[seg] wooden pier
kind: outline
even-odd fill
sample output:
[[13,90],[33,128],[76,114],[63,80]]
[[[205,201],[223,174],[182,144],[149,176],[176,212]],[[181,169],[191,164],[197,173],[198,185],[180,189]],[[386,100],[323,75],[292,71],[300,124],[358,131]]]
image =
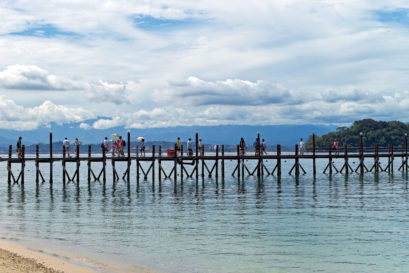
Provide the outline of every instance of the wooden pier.
[[[71,182],[80,183],[80,167],[82,162],[87,164],[88,181],[106,181],[107,162],[111,162],[112,178],[115,182],[122,179],[129,183],[131,179],[131,166],[134,161],[136,168],[136,182],[138,188],[140,179],[146,179],[151,176],[153,188],[157,177],[160,184],[163,179],[173,179],[176,187],[178,180],[183,183],[184,178],[214,177],[217,181],[220,177],[223,183],[226,175],[241,178],[245,176],[256,176],[262,178],[268,176],[282,177],[283,162],[290,162],[292,166],[287,174],[297,176],[305,174],[310,170],[314,178],[317,174],[316,159],[329,160],[322,172],[329,175],[340,173],[347,175],[353,173],[363,174],[369,172],[377,173],[385,172],[391,175],[394,171],[394,164],[395,158],[400,158],[398,171],[408,173],[408,140],[405,134],[402,146],[397,152],[391,144],[386,148],[379,148],[377,144],[372,148],[364,147],[363,137],[361,133],[359,147],[350,149],[345,144],[342,151],[334,151],[329,144],[326,152],[316,146],[314,133],[312,137],[313,142],[312,149],[305,154],[299,154],[298,145],[295,145],[294,152],[283,153],[281,145],[276,145],[276,152],[268,154],[262,154],[261,150],[252,151],[242,155],[238,144],[236,153],[226,154],[224,145],[216,145],[214,154],[206,154],[204,147],[198,147],[198,132],[195,136],[195,149],[193,154],[185,154],[182,145],[178,152],[175,144],[175,154],[171,156],[164,155],[160,145],[157,150],[154,144],[151,148],[152,153],[142,157],[138,150],[138,146],[130,147],[131,139],[129,131],[127,137],[127,151],[123,157],[108,157],[104,147],[96,155],[92,155],[91,146],[88,146],[88,152],[86,156],[80,155],[79,146],[76,146],[74,157],[67,157],[64,146],[60,157],[54,154],[52,148],[52,133],[50,133],[50,149],[48,157],[40,157],[39,145],[36,145],[35,157],[26,157],[24,144],[20,158],[12,157],[12,145],[9,146],[8,157],[0,158],[0,162],[7,162],[8,183],[24,183],[26,162],[35,162],[36,183],[46,181],[41,170],[44,164],[49,165],[49,182],[53,184],[53,173],[54,163],[61,162],[62,166],[62,183]],[[116,167],[116,162],[126,162],[126,171],[120,176]],[[226,174],[225,161],[233,161],[235,165],[231,174]],[[312,160],[312,169],[306,169],[301,165],[301,160]],[[14,175],[12,166],[16,164],[20,165],[19,173]],[[71,174],[66,167],[73,163],[75,171]],[[387,159],[387,165],[383,168],[380,163],[381,158]],[[350,165],[350,160],[358,161],[358,166],[354,168]],[[102,163],[102,167],[96,170],[92,163]],[[256,140],[260,143],[259,133]],[[372,165],[367,164],[369,158]],[[338,164],[340,159],[343,164]],[[249,169],[250,164],[254,167]]]

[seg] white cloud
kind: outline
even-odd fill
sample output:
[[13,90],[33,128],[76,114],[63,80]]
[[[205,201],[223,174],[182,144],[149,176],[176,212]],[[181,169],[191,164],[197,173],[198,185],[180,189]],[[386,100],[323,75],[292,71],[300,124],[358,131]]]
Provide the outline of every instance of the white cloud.
[[127,84],[121,83],[110,83],[103,81],[99,81],[98,83],[88,84],[87,87],[87,95],[92,101],[101,102],[109,102],[117,104],[127,103],[129,101],[126,90]]
[[80,123],[79,127],[82,129],[87,130],[91,128],[91,126],[87,123]]
[[38,128],[40,126],[46,126],[53,122],[60,124],[75,122],[80,122],[95,117],[94,114],[84,109],[77,107],[73,108],[61,105],[57,105],[49,101],[45,101],[41,105],[29,108],[17,104],[12,100],[8,99],[3,96],[0,96],[0,128],[19,130],[30,130]]
[[174,82],[170,82],[170,88],[163,91],[155,90],[154,97],[157,101],[169,103],[176,100],[184,104],[205,105],[262,105],[274,103],[281,103],[285,101],[292,101],[291,91],[281,85],[262,81],[253,82],[237,79],[229,79],[222,81],[205,81],[195,77],[189,77],[186,81]]
[[32,65],[11,65],[4,70],[0,72],[0,86],[10,89],[31,90],[69,90],[78,89],[81,85],[69,79],[62,78],[51,74],[47,71],[36,66]]

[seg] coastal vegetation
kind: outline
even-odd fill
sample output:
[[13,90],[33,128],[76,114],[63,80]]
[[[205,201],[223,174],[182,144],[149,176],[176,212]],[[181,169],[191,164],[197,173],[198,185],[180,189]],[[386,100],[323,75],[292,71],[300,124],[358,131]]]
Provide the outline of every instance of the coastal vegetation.
[[[333,144],[334,140],[338,141],[340,148],[345,144],[351,147],[355,147],[359,146],[361,131],[363,135],[364,146],[371,147],[377,144],[381,147],[387,147],[390,143],[397,147],[401,146],[404,142],[405,134],[409,133],[409,125],[399,121],[376,121],[372,119],[362,119],[364,120],[355,121],[351,127],[338,127],[336,131],[325,134],[320,137],[316,136],[316,147],[326,147]],[[307,148],[312,148],[312,136],[310,136],[306,144]]]

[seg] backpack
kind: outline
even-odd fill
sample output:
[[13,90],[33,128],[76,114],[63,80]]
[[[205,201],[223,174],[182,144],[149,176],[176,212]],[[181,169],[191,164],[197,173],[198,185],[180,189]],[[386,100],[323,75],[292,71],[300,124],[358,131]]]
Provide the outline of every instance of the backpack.
[[127,146],[126,145],[126,143],[124,139],[123,141],[123,147]]
[[101,144],[101,148],[104,149],[105,147],[103,141]]

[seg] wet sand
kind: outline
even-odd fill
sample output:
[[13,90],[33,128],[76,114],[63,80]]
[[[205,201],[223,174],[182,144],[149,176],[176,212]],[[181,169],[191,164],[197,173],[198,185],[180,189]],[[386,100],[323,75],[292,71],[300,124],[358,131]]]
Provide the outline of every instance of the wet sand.
[[[59,273],[63,272],[70,273],[110,272],[120,272],[151,273],[155,273],[152,270],[134,267],[122,268],[117,268],[94,261],[82,259],[82,261],[74,259],[73,257],[61,256],[53,253],[47,254],[41,250],[35,249],[31,249],[25,246],[5,241],[0,241],[0,272],[17,273],[23,272],[32,273]],[[83,266],[79,264],[87,264]]]

